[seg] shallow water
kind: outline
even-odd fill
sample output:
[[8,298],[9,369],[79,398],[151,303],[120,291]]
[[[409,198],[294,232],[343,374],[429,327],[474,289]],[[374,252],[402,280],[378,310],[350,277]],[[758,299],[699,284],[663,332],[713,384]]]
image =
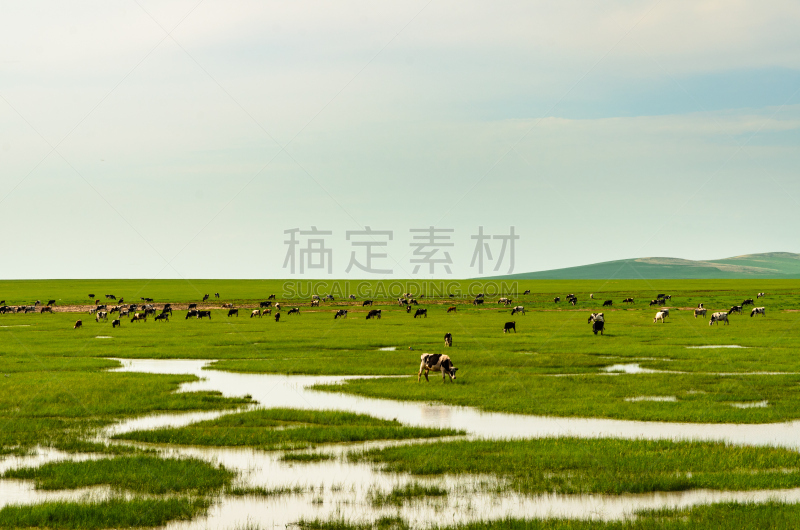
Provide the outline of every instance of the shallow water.
[[744,349],[748,347],[737,345],[703,345],[701,346],[686,346],[687,349],[712,349],[725,348],[740,349]]
[[[494,476],[455,476],[415,478],[405,474],[386,473],[369,464],[348,462],[346,452],[408,443],[425,444],[436,440],[406,440],[320,446],[311,451],[334,454],[334,460],[311,463],[281,462],[281,452],[266,452],[248,448],[223,448],[155,446],[167,456],[195,456],[240,472],[239,484],[246,487],[299,487],[302,493],[267,497],[220,497],[206,516],[167,526],[176,529],[234,528],[254,521],[263,526],[287,526],[303,518],[343,518],[356,521],[368,521],[384,515],[400,515],[416,527],[509,517],[529,518],[560,517],[609,520],[622,519],[641,509],[677,508],[722,501],[763,502],[770,500],[800,503],[800,489],[746,492],[693,491],[639,495],[520,495],[512,491],[496,493],[501,484]],[[771,425],[682,424],[594,419],[540,417],[482,412],[471,408],[376,399],[308,390],[308,386],[319,383],[334,383],[362,376],[290,376],[266,374],[241,374],[202,369],[212,361],[180,360],[121,360],[123,367],[115,371],[194,374],[203,380],[182,385],[179,391],[217,390],[230,397],[250,394],[259,406],[349,410],[414,425],[465,429],[470,439],[495,439],[555,436],[717,440],[739,444],[780,446],[800,449],[800,422]],[[109,494],[107,489],[47,493],[34,491],[29,481],[0,480],[0,498],[19,503],[33,503],[52,498],[98,500]],[[448,497],[414,501],[401,507],[374,507],[369,500],[375,490],[387,491],[411,482],[436,485],[449,491]],[[230,413],[225,411],[178,414],[160,414],[122,421],[102,431],[101,438],[132,430],[184,425]],[[0,470],[65,458],[76,459],[104,457],[40,450],[35,456],[13,457],[0,461]],[[643,400],[669,398],[661,396],[639,396]]]

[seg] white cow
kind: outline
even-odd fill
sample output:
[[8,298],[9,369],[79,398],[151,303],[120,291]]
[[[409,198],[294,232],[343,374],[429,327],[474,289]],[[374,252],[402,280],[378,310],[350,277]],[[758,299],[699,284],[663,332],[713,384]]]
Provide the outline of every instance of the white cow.
[[759,314],[763,316],[765,316],[765,307],[752,308],[750,316],[752,317],[757,314]]
[[604,322],[604,313],[591,313],[588,319],[587,323],[600,322]]
[[523,315],[526,313],[524,307],[525,306],[514,306],[516,307],[512,308],[511,315],[513,315],[516,313],[522,313]]
[[665,323],[665,317],[667,316],[664,311],[660,311],[656,313],[656,314],[653,322],[656,323],[659,319],[663,323]]
[[720,321],[724,321],[727,324],[729,324],[728,317],[728,313],[726,312],[716,312],[712,314],[711,319],[709,323],[709,325],[711,325]]
[[418,375],[418,383],[423,373],[428,381],[428,372],[441,372],[444,383],[448,375],[452,381],[456,379],[456,372],[459,368],[455,368],[449,356],[442,354],[426,354],[421,354],[421,360],[420,369]]
[[258,316],[259,318],[262,317],[261,311],[258,309],[251,311],[250,319],[251,318]]
[[757,294],[757,298],[760,298],[765,296],[765,293],[763,292],[761,292]]

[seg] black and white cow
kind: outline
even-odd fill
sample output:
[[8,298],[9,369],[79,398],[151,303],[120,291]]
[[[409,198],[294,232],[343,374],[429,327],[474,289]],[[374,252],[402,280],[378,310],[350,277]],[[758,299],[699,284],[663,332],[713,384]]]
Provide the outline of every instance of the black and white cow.
[[502,298],[499,298],[497,303],[499,304],[501,303],[507,306],[511,304],[510,303],[513,301],[509,298],[505,297],[500,297]]
[[760,298],[765,296],[765,293],[763,292],[759,292],[761,293],[757,293],[757,298]]
[[531,293],[531,291],[529,290],[525,290],[523,294],[524,295],[530,295]]
[[256,309],[252,311],[251,312],[250,318],[256,317],[256,316],[260,318],[262,317],[262,313],[261,313],[260,309]]
[[379,319],[381,318],[381,310],[377,309],[379,310],[370,310],[366,317],[366,319],[376,318]]
[[756,307],[751,310],[751,312],[750,316],[752,317],[757,314],[761,314],[759,315],[765,316],[765,307]]
[[554,299],[554,303],[559,303],[561,301],[560,297],[555,297]]
[[190,309],[187,313],[185,319],[187,319],[191,317],[197,317],[198,315],[198,311],[195,309]]
[[716,312],[712,314],[711,319],[709,323],[710,326],[721,321],[723,321],[727,324],[729,324],[728,317],[728,313],[724,312]]
[[656,323],[659,319],[663,323],[665,323],[665,319],[667,315],[664,311],[660,311],[656,313],[656,314],[653,322]]
[[511,330],[513,329],[516,334],[515,321],[511,321],[513,322],[505,322],[503,332],[506,333]]
[[459,368],[455,368],[449,356],[444,354],[421,354],[421,360],[420,369],[418,375],[418,382],[420,382],[423,372],[427,381],[429,381],[428,376],[428,372],[442,372],[443,383],[446,382],[446,376],[449,376],[451,381],[456,380],[456,372]]
[[448,332],[444,336],[444,345],[447,347],[451,347],[453,342],[452,334]]
[[749,305],[754,305],[754,300],[752,299],[747,299],[743,301],[741,305],[743,307]]
[[259,303],[259,307],[261,308],[265,308],[273,306],[271,301],[263,301]]
[[211,311],[209,310],[203,311],[205,310],[201,310],[197,312],[197,318],[199,319],[206,318],[211,319]]
[[732,306],[732,307],[728,312],[729,315],[735,313],[740,313],[741,315],[742,310],[742,306]]
[[587,323],[592,323],[596,321],[604,321],[604,314],[602,313],[591,313],[589,317],[588,318]]
[[623,303],[634,303],[634,299],[632,298],[625,298],[623,301]]
[[416,318],[418,316],[427,318],[427,309],[423,308],[422,308],[415,310],[414,318]]
[[484,303],[484,299],[480,298],[475,298],[477,299],[473,300],[473,305],[483,305]]
[[168,322],[169,320],[169,314],[167,313],[161,313],[155,317],[155,321],[159,321]]
[[112,320],[112,329],[116,327],[121,327],[121,320],[119,319],[114,319],[116,320]]
[[346,310],[337,310],[334,316],[335,319],[340,318],[338,317],[346,318],[348,313],[348,311]]
[[594,320],[592,323],[592,330],[595,335],[599,332],[603,336],[604,326],[605,325],[604,320]]
[[297,307],[295,307],[288,310],[287,315],[291,315],[295,314],[299,315],[300,313],[300,309]]
[[698,308],[694,310],[694,317],[697,318],[698,316],[702,316],[705,317],[707,313],[707,310],[704,308]]
[[373,305],[373,301],[371,300],[364,300],[362,303],[362,307],[368,306],[372,306]]
[[520,313],[524,315],[526,312],[524,308],[524,306],[516,306],[512,308],[511,313],[512,316],[517,313]]

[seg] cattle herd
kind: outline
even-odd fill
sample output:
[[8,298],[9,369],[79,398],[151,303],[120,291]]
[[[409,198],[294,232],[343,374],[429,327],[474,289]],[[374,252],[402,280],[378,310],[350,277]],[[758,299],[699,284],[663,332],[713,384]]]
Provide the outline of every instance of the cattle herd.
[[[105,294],[105,300],[115,300],[116,305],[101,304],[94,294],[89,294],[89,298],[94,300],[94,304],[88,312],[94,316],[96,322],[105,322],[116,313],[118,318],[112,320],[112,328],[121,327],[122,317],[129,317],[131,323],[146,322],[149,316],[158,322],[168,322],[173,312],[172,303],[166,303],[157,308],[152,298],[140,297],[141,303],[124,304],[124,298],[117,299],[114,294]],[[452,382],[456,377],[456,370],[449,356],[441,354],[422,354],[418,382],[424,373],[427,382],[429,372],[442,372],[443,382],[449,377]],[[0,314],[33,312],[52,313],[57,300],[51,299],[44,305],[39,299],[30,305],[8,306],[4,300],[0,300]],[[276,310],[274,317],[275,322],[280,322],[281,303],[275,302],[275,295],[271,295],[250,312],[250,318],[272,315],[272,309]],[[729,315],[742,314],[745,306],[755,306],[754,299],[748,298],[739,305],[735,305],[726,311],[713,312],[709,321],[709,326],[723,322],[730,325]],[[670,314],[669,308],[663,307],[672,296],[661,293],[649,302],[649,306],[660,306],[653,319],[653,323],[665,323]],[[605,329],[605,313],[590,313],[588,321],[594,334],[603,334]],[[197,303],[188,303],[185,318],[211,319],[212,313],[211,309],[198,309]],[[406,292],[397,302],[410,313],[412,306],[419,306],[418,298],[424,298],[424,295],[415,296]],[[382,309],[372,309],[373,300],[364,300],[360,306],[369,308],[365,319],[381,319]],[[325,296],[313,295],[309,306],[318,308],[321,301],[336,301],[332,295]],[[227,309],[227,317],[239,317],[239,309],[229,303],[222,306]],[[701,302],[693,311],[694,317],[706,317],[707,311]],[[516,332],[516,320],[504,323],[503,333]],[[428,317],[428,308],[417,307],[412,318]],[[334,319],[348,318],[348,309],[334,309]],[[525,306],[518,305],[511,307],[511,315],[526,314]],[[765,307],[753,307],[750,312],[751,317],[758,315],[765,316]],[[501,296],[496,302],[507,308],[514,301],[510,298]],[[484,305],[485,296],[479,293],[471,303],[476,306]],[[564,296],[565,300],[574,306],[579,298],[573,293]],[[445,347],[453,346],[452,333],[446,333],[444,337]],[[287,315],[301,315],[299,306],[287,310]],[[613,300],[604,300],[601,307],[613,307]],[[457,306],[448,306],[446,313],[457,313]],[[72,329],[82,328],[82,320],[77,320]],[[634,298],[624,298],[623,303],[634,303]],[[553,302],[557,304],[561,302],[561,297],[554,297]],[[205,294],[202,299],[204,303],[211,295]],[[759,292],[756,299],[764,297],[765,293]],[[354,301],[357,297],[350,295],[349,300]],[[588,299],[593,300],[595,295],[590,294]],[[214,293],[215,298],[220,298],[219,293]],[[524,294],[531,294],[528,289]]]

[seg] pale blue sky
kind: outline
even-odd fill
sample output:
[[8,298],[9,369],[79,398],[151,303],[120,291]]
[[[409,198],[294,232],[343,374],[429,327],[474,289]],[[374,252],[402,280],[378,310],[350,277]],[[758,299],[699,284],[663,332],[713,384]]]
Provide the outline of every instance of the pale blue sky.
[[1,278],[181,277],[257,278],[286,277],[284,229],[330,229],[334,277],[383,277],[345,271],[353,249],[344,232],[368,227],[395,232],[386,259],[376,264],[400,277],[414,276],[409,229],[431,226],[454,229],[451,250],[452,278],[479,275],[469,264],[478,225],[491,235],[517,231],[515,273],[633,257],[656,256],[709,259],[766,251],[800,252],[800,4],[792,1],[528,2],[411,1],[403,2],[249,2],[193,1],[0,2],[0,204]]

